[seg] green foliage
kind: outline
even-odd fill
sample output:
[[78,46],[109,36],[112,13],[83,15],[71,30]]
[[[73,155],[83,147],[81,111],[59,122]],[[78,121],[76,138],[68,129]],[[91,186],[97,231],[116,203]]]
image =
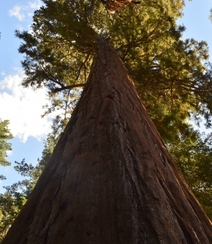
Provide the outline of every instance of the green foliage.
[[2,121],[0,118],[0,165],[7,166],[11,164],[6,160],[7,155],[7,151],[10,151],[11,149],[11,143],[8,143],[7,141],[13,138],[13,137],[8,128],[9,121],[7,120]]
[[[5,166],[9,166],[10,164],[11,163],[6,160],[8,151],[12,150],[11,145],[11,143],[8,143],[8,140],[12,139],[13,137],[8,128],[9,121],[7,120],[2,121],[0,118],[0,165]],[[0,175],[0,180],[4,180],[7,178],[3,175]]]
[[[18,50],[27,56],[22,63],[27,75],[23,85],[37,87],[43,86],[47,87],[52,105],[47,112],[60,108],[66,108],[65,116],[69,118],[73,100],[77,95],[77,91],[70,91],[84,85],[88,77],[91,63],[96,50],[96,44],[99,35],[105,35],[117,50],[135,83],[138,92],[165,141],[169,142],[178,137],[180,132],[187,128],[186,119],[193,113],[202,114],[207,120],[209,126],[212,107],[211,95],[211,69],[210,64],[204,64],[208,57],[208,48],[205,42],[198,42],[193,39],[183,41],[181,37],[185,27],[176,25],[176,21],[181,15],[184,2],[180,0],[174,1],[143,1],[139,4],[130,4],[111,17],[101,2],[96,0],[91,1],[83,0],[71,0],[58,1],[44,0],[45,5],[35,12],[34,19],[30,32],[16,32],[16,35],[24,41]],[[172,135],[167,133],[167,127],[172,131]]]
[[0,243],[2,239],[3,239],[11,225],[15,219],[25,203],[34,186],[33,180],[29,177],[31,177],[31,172],[34,168],[31,164],[27,164],[24,158],[20,163],[18,162],[14,162],[16,163],[15,170],[20,174],[25,177],[28,177],[23,180],[13,184],[10,186],[4,187],[6,191],[2,194],[0,194]]
[[202,205],[209,217],[212,219],[212,133],[206,136],[199,134],[199,132],[194,130],[190,128],[183,134],[181,134],[181,139],[178,143],[169,145],[169,150],[180,169],[190,187],[197,198]]
[[3,239],[11,225],[17,216],[27,199],[26,194],[26,190],[28,186],[28,180],[24,180],[21,182],[16,183],[9,187],[5,187],[6,191],[2,194],[0,194],[0,241]]
[[[26,54],[26,58],[22,63],[27,76],[26,80],[23,82],[24,86],[30,85],[36,87],[46,86],[49,91],[49,97],[52,102],[52,107],[46,109],[48,113],[53,110],[61,107],[65,109],[72,107],[72,102],[76,99],[78,88],[83,87],[88,77],[90,67],[93,56],[95,52],[97,35],[95,31],[89,23],[93,23],[94,18],[96,21],[95,26],[98,26],[98,29],[103,27],[104,20],[95,18],[96,11],[93,10],[93,5],[100,5],[99,1],[66,1],[62,4],[61,1],[43,1],[47,5],[34,13],[34,20],[31,33],[25,31],[21,32],[17,31],[15,34],[25,42],[20,46],[19,51]],[[72,89],[76,89],[76,91],[69,92]],[[56,92],[61,91],[60,94]]]
[[[24,181],[20,181],[10,186],[4,187],[6,191],[2,194],[0,194],[0,243],[2,239],[3,239],[11,225],[17,216],[26,201],[28,196],[32,189],[30,186],[31,181],[26,179],[22,180]],[[17,166],[13,167],[20,173],[24,176],[29,176],[28,172],[32,165],[28,166],[23,159],[21,163],[16,162]]]
[[41,158],[39,160],[38,158],[38,163],[30,173],[31,178],[32,178],[33,183],[33,187],[35,185],[43,170],[46,165],[50,159],[56,144],[58,140],[59,136],[58,134],[53,132],[53,133],[48,135],[46,140],[44,144],[44,147]]

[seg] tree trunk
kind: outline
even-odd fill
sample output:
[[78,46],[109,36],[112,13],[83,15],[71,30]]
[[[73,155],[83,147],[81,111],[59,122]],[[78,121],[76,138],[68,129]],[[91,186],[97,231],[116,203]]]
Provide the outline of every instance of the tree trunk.
[[104,38],[100,38],[97,52],[88,81],[80,100],[71,118],[55,149],[52,157],[40,178],[28,201],[15,221],[2,244],[126,244],[179,244],[183,243],[196,244],[212,244],[212,227],[209,220],[178,171],[176,167],[139,98],[123,64],[112,47],[107,44]]

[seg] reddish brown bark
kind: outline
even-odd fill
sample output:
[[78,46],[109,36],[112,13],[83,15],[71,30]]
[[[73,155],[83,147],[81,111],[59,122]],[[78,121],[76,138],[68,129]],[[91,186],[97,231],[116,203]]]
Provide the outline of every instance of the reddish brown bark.
[[51,159],[39,180],[28,201],[8,233],[2,244],[92,244],[155,244],[159,243],[168,244],[179,244],[183,243],[206,244],[212,243],[212,225],[176,168],[155,127],[138,97],[133,84],[129,78],[123,65],[113,48],[107,45],[104,39],[100,39],[98,52],[94,61],[89,79],[72,117],[58,143]]
[[114,12],[118,11],[129,4],[134,2],[135,3],[139,3],[139,1],[127,0],[101,0],[101,1],[106,7],[109,13],[116,13]]

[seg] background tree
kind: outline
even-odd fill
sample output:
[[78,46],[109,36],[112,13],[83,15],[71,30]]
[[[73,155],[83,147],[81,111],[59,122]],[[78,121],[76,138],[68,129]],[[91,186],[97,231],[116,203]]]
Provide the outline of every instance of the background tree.
[[174,144],[169,147],[168,146],[169,150],[191,189],[200,202],[210,218],[212,219],[212,159],[211,161],[212,155],[212,148],[211,150],[212,142],[212,135],[210,134],[206,136],[205,134],[200,135],[198,131],[193,131],[195,130],[191,129],[187,134],[182,135],[181,141],[175,145]]
[[[7,166],[11,165],[10,164],[7,160],[7,154],[11,149],[11,143],[8,143],[8,140],[12,139],[13,137],[8,128],[9,121],[7,120],[1,120],[0,118],[0,165]],[[1,175],[0,178],[1,179],[3,179],[5,177]]]
[[41,158],[38,161],[36,167],[29,163],[26,163],[24,158],[20,163],[16,161],[14,167],[17,172],[24,177],[24,179],[15,183],[10,186],[6,186],[4,194],[0,194],[0,243],[7,233],[10,227],[26,202],[30,194],[42,172],[45,166],[49,160],[53,152],[57,139],[57,135],[52,133],[53,134],[49,134],[44,144],[44,147]]
[[13,185],[5,187],[5,192],[2,194],[0,194],[0,243],[7,233],[11,225],[19,213],[26,201],[29,187],[29,181],[25,179],[25,180],[15,183]]
[[[12,150],[11,145],[12,144],[7,141],[13,138],[13,137],[9,129],[8,128],[9,121],[7,120],[1,120],[0,118],[0,165],[5,166],[9,166],[10,164],[11,163],[6,160],[8,151]],[[2,230],[1,229],[2,224],[2,220],[4,213],[3,209],[1,208],[0,209],[0,239],[7,233]],[[0,175],[0,180],[3,180],[7,178],[3,175]],[[7,206],[4,207],[8,207],[8,204]],[[0,205],[1,206],[1,203]]]

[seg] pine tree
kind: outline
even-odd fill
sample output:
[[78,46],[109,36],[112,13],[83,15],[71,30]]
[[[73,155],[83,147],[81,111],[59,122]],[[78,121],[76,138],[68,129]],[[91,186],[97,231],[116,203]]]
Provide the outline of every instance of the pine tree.
[[[13,138],[13,137],[8,127],[9,121],[7,120],[1,120],[0,118],[0,165],[5,166],[9,166],[10,164],[11,163],[7,161],[7,153],[12,149],[11,147],[11,143],[10,143],[7,141]],[[0,210],[0,241],[3,235],[4,236],[6,232],[2,231],[2,225],[3,211],[1,207]],[[0,180],[3,180],[7,178],[3,175],[0,175]],[[0,206],[2,205],[0,199]],[[0,198],[1,200],[1,195]]]

